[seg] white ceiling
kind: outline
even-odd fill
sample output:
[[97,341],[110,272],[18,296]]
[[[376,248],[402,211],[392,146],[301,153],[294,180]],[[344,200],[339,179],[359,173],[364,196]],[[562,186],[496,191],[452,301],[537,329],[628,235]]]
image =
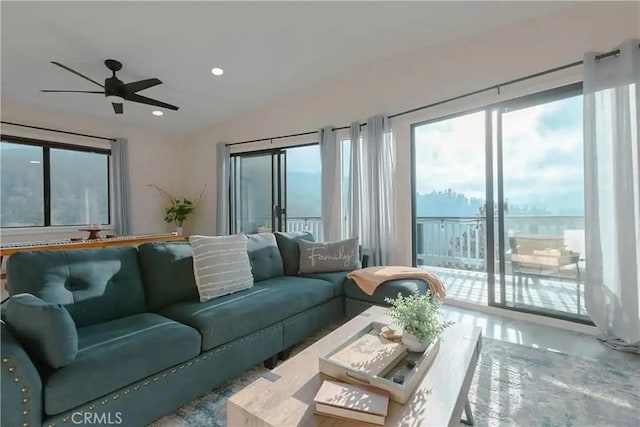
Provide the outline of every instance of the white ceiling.
[[[337,77],[347,70],[402,51],[450,41],[553,12],[571,5],[566,2],[179,2],[1,2],[1,60],[2,106],[13,104],[97,119],[110,123],[151,129],[183,135],[238,116],[260,106]],[[48,63],[54,59],[99,81],[110,76],[102,61],[108,58],[120,60],[125,65],[117,77],[126,82],[152,77],[160,78],[164,84],[140,93],[181,107],[178,112],[166,111],[162,119],[151,116],[152,106],[124,102],[125,115],[116,116],[108,102],[97,94],[44,94],[39,89],[100,90],[97,86]],[[216,65],[225,70],[223,77],[213,77],[210,71]]]

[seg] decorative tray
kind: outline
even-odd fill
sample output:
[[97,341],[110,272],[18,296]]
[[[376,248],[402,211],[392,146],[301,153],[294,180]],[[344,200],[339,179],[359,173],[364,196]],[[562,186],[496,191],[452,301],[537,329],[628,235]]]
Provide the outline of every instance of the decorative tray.
[[402,343],[388,340],[380,336],[381,329],[387,325],[376,322],[371,322],[327,354],[319,358],[319,369],[322,373],[345,382],[360,385],[367,385],[387,392],[392,400],[404,404],[408,399],[417,386],[432,363],[440,347],[440,339],[433,341],[424,353],[410,353]]

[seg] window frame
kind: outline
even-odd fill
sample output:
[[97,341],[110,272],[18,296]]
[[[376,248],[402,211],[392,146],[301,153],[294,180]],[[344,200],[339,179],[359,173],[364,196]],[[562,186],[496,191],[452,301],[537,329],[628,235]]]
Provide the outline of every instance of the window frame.
[[112,221],[111,202],[111,150],[106,148],[78,145],[53,141],[30,138],[5,134],[0,134],[0,141],[20,145],[41,147],[42,151],[43,193],[43,206],[44,212],[43,225],[36,225],[4,226],[0,227],[3,230],[27,229],[61,228],[88,225],[86,224],[77,224],[51,225],[51,161],[50,150],[55,149],[106,155],[107,159],[107,202],[108,222],[100,225],[110,226]]

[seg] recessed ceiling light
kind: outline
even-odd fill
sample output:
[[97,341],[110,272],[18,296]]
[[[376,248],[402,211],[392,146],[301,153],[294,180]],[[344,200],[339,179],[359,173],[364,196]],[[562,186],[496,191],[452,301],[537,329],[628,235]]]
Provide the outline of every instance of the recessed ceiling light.
[[162,116],[164,113],[162,111],[158,110],[154,110],[152,113],[153,115],[158,116]]
[[223,69],[219,68],[212,68],[211,73],[216,76],[220,76],[223,75],[224,72]]
[[42,161],[35,160],[31,160],[30,163],[33,164],[40,164],[41,162]]

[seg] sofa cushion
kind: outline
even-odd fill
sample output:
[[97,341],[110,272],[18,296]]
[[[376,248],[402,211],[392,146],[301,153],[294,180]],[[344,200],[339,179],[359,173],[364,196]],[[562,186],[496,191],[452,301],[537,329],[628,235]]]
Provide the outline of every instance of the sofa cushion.
[[283,260],[284,274],[289,276],[298,274],[300,262],[300,255],[299,240],[303,240],[313,242],[314,240],[313,235],[308,232],[305,231],[301,232],[278,232],[274,233],[281,256]]
[[403,295],[409,295],[413,293],[428,293],[429,287],[425,281],[418,279],[410,279],[394,280],[388,281],[378,286],[372,296],[368,295],[361,290],[354,281],[350,279],[346,279],[344,283],[344,289],[345,297],[355,299],[372,303],[376,305],[381,305],[388,306],[389,304],[385,302],[385,298],[396,298],[399,292]]
[[201,345],[200,335],[196,330],[156,314],[144,313],[78,329],[79,343],[79,350],[76,360],[66,367],[53,371],[45,380],[44,396],[46,413],[52,415],[65,411],[192,358],[199,354]]
[[10,295],[21,293],[30,293],[47,302],[61,304],[68,310],[78,328],[144,312],[145,310],[144,290],[138,264],[136,247],[114,247],[113,248],[52,251],[18,252],[7,259],[7,278]]
[[138,246],[138,258],[144,284],[147,304],[149,310],[154,311],[167,305],[178,302],[197,298],[198,294],[194,276],[192,250],[190,243],[186,242],[152,242]]
[[272,233],[261,233],[257,234],[246,235],[248,239],[247,248],[253,276],[255,282],[282,276],[284,275],[283,265],[283,261],[278,248],[275,237]]
[[303,274],[298,277],[302,277],[323,280],[332,283],[334,290],[334,296],[340,296],[344,294],[344,284],[346,280],[346,277],[349,271],[341,271],[337,272],[331,272],[315,273]]
[[243,235],[238,234],[222,236],[201,236],[197,235],[188,237],[193,249],[194,270],[200,301],[203,302],[253,287],[254,281],[247,251],[247,238]]
[[253,288],[205,302],[185,302],[166,307],[160,311],[162,315],[195,328],[202,334],[202,350],[206,351],[262,329],[303,311],[316,306],[333,298],[333,284],[322,280],[284,276],[256,283]]
[[75,359],[78,351],[78,336],[75,324],[66,309],[60,305],[48,303],[31,294],[19,294],[11,297],[6,306],[6,318],[14,333],[30,355],[34,356],[38,361],[46,363],[50,367],[57,368],[67,365]]

